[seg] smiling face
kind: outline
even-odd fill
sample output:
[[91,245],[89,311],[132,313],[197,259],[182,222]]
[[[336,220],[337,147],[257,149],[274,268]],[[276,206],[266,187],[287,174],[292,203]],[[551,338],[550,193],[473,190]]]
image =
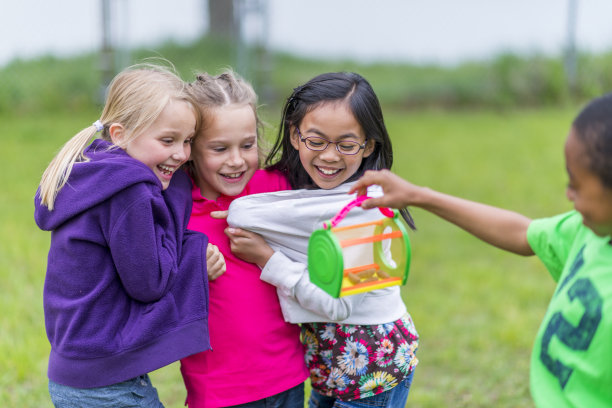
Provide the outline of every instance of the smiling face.
[[160,181],[164,190],[168,187],[173,174],[189,157],[191,149],[191,141],[194,135],[196,123],[196,118],[191,105],[185,101],[177,100],[170,100],[156,120],[141,134],[131,140],[124,142],[127,135],[122,125],[115,123],[108,128],[113,142],[120,146],[132,157],[140,161],[149,167]]
[[612,235],[612,190],[604,186],[599,176],[590,170],[588,163],[588,158],[584,144],[577,136],[573,128],[566,141],[565,148],[566,167],[569,178],[569,182],[566,193],[569,200],[573,202],[575,209],[583,216],[583,224],[589,228],[596,234],[600,236]]
[[258,167],[259,163],[257,144],[257,127],[255,113],[249,105],[229,105],[215,109],[207,116],[213,119],[203,128],[194,143],[192,153],[194,176],[197,185],[200,189],[202,196],[210,200],[216,200],[220,195],[235,196],[242,192]]
[[318,187],[324,189],[333,189],[348,180],[359,168],[363,158],[368,156],[373,152],[374,140],[368,140],[366,147],[353,156],[340,153],[336,148],[336,144],[330,143],[325,150],[319,151],[309,150],[300,139],[300,133],[303,138],[316,137],[335,143],[346,141],[356,142],[363,145],[366,141],[366,135],[345,102],[329,102],[321,105],[305,114],[299,126],[299,133],[296,128],[291,128],[291,144],[298,152],[301,163],[307,173]]

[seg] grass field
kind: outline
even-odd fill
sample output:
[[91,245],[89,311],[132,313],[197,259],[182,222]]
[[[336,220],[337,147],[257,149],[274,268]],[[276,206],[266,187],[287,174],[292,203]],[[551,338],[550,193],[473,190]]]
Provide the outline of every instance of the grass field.
[[[409,407],[530,407],[528,372],[531,345],[553,289],[553,283],[543,266],[534,258],[525,259],[485,245],[458,229],[422,211],[414,210],[418,231],[412,233],[413,261],[408,284],[401,290],[421,337],[418,366],[408,402]],[[503,114],[479,112],[448,113],[438,112],[386,112],[386,121],[394,143],[395,158],[394,171],[412,181],[450,193],[519,211],[531,217],[551,215],[571,208],[564,195],[565,182],[562,148],[566,133],[575,112],[571,110],[539,110]],[[0,177],[3,192],[0,199],[0,311],[0,407],[51,407],[46,387],[46,365],[49,346],[45,335],[42,308],[42,292],[49,234],[38,230],[33,221],[33,197],[41,174],[53,154],[68,137],[96,119],[97,112],[70,115],[40,116],[17,119],[10,117],[0,117],[0,132],[3,136],[2,155],[5,168]],[[178,364],[154,372],[152,376],[166,407],[183,407],[184,395]],[[277,123],[277,117],[270,115],[270,123]]]

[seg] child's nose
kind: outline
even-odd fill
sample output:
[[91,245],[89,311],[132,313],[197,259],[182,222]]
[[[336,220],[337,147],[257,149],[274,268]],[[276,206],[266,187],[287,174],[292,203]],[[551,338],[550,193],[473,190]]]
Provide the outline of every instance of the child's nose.
[[231,165],[236,166],[240,165],[244,163],[244,159],[240,153],[240,151],[236,149],[237,150],[232,150],[230,153],[229,162]]
[[186,161],[190,154],[190,145],[188,144],[179,144],[181,145],[176,147],[172,156],[174,160],[181,161]]
[[320,153],[320,157],[322,160],[331,161],[338,161],[341,155],[338,151],[335,144],[331,143],[327,146],[327,148],[321,152]]

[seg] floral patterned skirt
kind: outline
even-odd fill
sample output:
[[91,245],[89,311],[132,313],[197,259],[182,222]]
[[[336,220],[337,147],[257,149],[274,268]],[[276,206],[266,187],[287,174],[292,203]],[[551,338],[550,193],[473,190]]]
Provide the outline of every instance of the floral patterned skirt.
[[418,336],[410,315],[406,314],[400,319],[394,322],[377,325],[349,325],[333,323],[302,323],[302,341],[306,347],[306,363],[309,369],[312,388],[324,395],[348,401],[370,397],[389,390],[401,382],[414,368],[418,362],[415,354],[418,347]]

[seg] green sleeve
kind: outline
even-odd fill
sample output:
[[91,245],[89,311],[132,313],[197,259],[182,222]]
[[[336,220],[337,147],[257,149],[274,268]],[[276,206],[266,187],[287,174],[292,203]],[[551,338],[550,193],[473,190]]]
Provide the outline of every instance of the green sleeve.
[[577,233],[582,224],[582,219],[580,215],[577,211],[571,211],[566,213],[547,218],[533,220],[528,228],[527,235],[528,242],[534,252],[544,264],[555,281],[558,281],[568,257]]

